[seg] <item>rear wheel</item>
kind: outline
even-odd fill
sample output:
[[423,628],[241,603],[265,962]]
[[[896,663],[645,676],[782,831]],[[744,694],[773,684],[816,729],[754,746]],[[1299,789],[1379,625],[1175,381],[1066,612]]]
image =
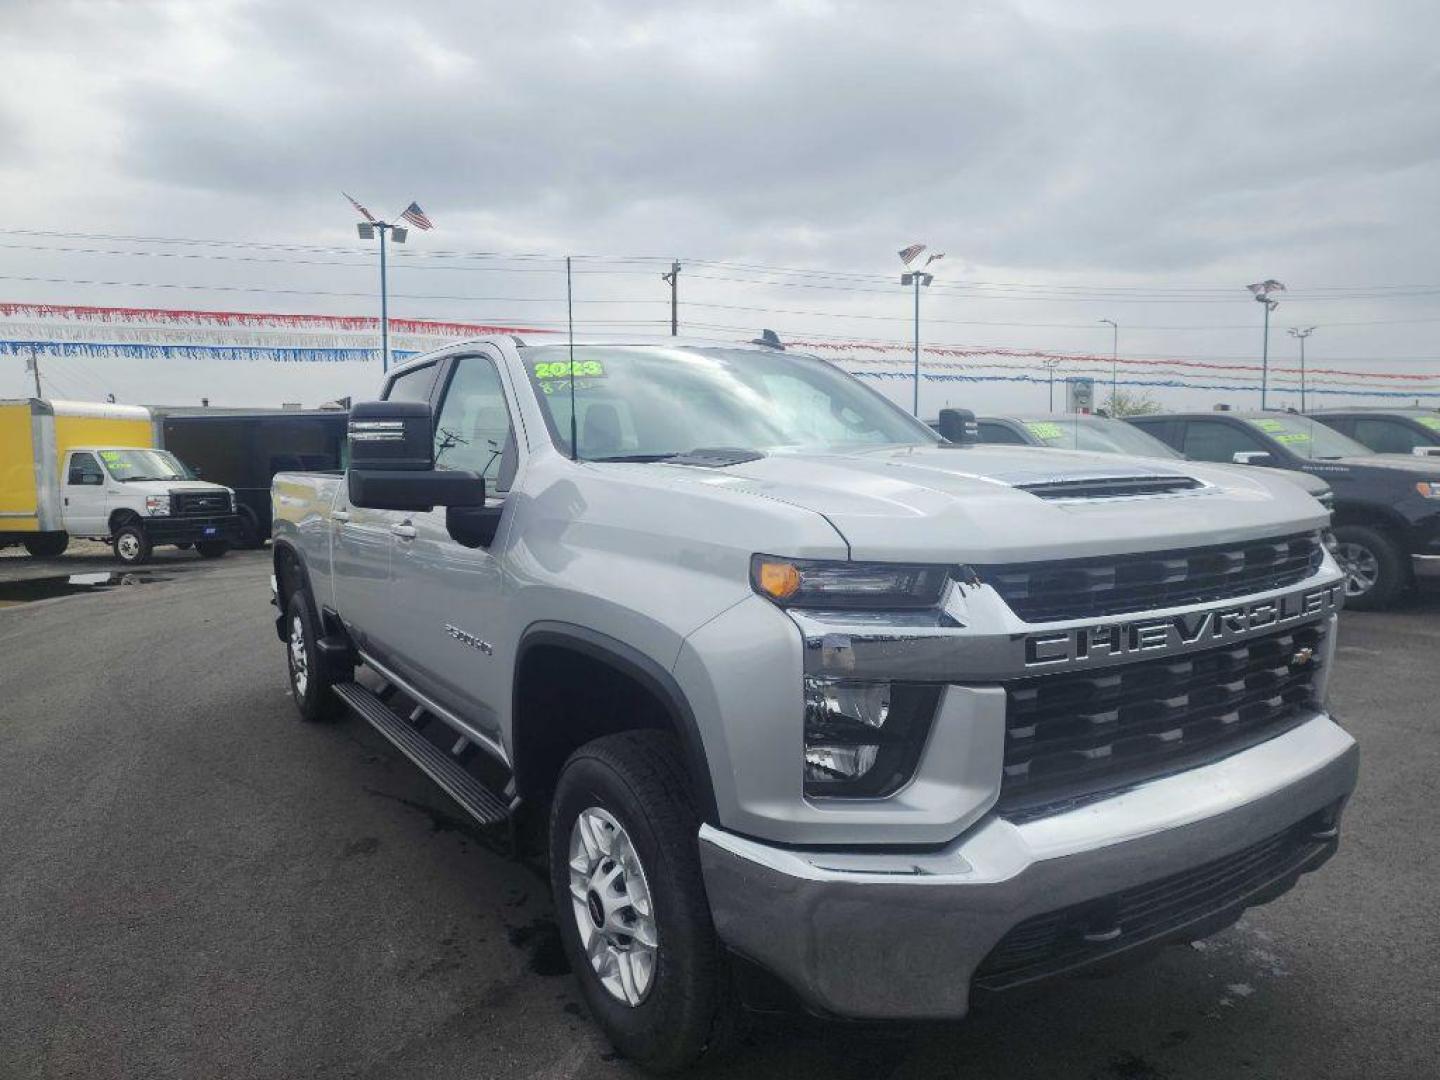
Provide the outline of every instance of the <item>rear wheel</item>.
[[115,557],[120,563],[129,566],[141,565],[149,560],[152,550],[152,544],[143,526],[134,522],[121,525],[116,531],[112,539],[112,546]]
[[322,661],[318,645],[318,625],[307,594],[298,588],[290,597],[286,610],[286,655],[290,689],[297,708],[304,720],[315,722],[335,719],[343,710],[342,701],[332,693],[333,683]]
[[1394,542],[1382,531],[1369,526],[1357,525],[1342,525],[1333,530],[1336,540],[1335,556],[1345,574],[1346,606],[1357,610],[1381,609],[1391,604],[1407,583],[1404,562]]
[[68,545],[69,537],[66,532],[48,532],[25,538],[23,544],[28,553],[32,556],[38,558],[50,558],[59,556],[65,551]]
[[705,896],[696,837],[700,821],[689,795],[689,779],[672,737],[654,732],[629,732],[601,738],[575,751],[562,772],[552,806],[550,845],[552,887],[564,945],[591,1012],[617,1049],[640,1065],[657,1070],[677,1070],[718,1045],[732,1028],[734,1012],[727,973]]
[[200,541],[195,544],[196,549],[202,558],[210,559],[222,557],[229,551],[230,547],[228,541],[221,540],[217,541]]
[[264,538],[261,534],[260,526],[254,513],[247,507],[241,506],[237,511],[240,533],[238,547],[249,550],[264,547]]

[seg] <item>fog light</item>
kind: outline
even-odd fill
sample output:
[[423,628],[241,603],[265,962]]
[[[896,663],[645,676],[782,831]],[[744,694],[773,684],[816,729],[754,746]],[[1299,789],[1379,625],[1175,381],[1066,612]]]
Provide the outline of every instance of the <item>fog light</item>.
[[885,797],[900,789],[913,776],[936,710],[941,689],[938,685],[816,678],[805,679],[804,788],[807,796],[860,797]]

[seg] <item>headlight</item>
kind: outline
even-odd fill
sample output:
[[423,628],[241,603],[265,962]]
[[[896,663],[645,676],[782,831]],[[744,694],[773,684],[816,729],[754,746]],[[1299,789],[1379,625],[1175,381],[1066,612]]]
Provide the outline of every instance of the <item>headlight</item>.
[[1440,499],[1440,480],[1434,481],[1420,481],[1415,484],[1416,491],[1423,497],[1431,499]]
[[145,497],[145,507],[148,514],[152,516],[169,516],[171,508],[171,503],[169,495],[154,495]]
[[942,689],[937,685],[848,680],[807,677],[804,683],[805,705],[804,748],[804,789],[806,796],[837,797],[884,797],[897,791],[912,778],[932,722]]
[[757,554],[751,558],[751,580],[755,591],[783,607],[835,609],[860,609],[883,610],[932,608],[939,603],[950,570],[946,566],[806,560],[792,560]]

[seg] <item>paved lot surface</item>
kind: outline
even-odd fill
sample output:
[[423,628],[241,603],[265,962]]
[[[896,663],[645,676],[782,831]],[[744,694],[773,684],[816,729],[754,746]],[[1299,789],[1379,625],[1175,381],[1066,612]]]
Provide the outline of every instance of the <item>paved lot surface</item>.
[[[47,564],[0,557],[0,645],[0,1078],[603,1077],[632,1075],[590,1025],[557,950],[546,891],[535,871],[497,856],[491,838],[463,823],[445,797],[360,722],[313,728],[295,719],[269,618],[266,553],[246,553],[204,563],[191,553],[163,552],[149,579],[37,602],[17,579],[112,570],[104,553],[78,552]],[[964,1023],[895,1036],[830,1025],[765,1026],[729,1059],[698,1071],[708,1077],[883,1080],[940,1077],[1220,1078],[1421,1077],[1440,1075],[1440,811],[1440,664],[1440,596],[1385,615],[1345,614],[1333,704],[1364,744],[1363,774],[1338,857],[1289,895],[1200,947],[1182,947],[1124,975],[1063,985],[1035,998],[991,1006]]]

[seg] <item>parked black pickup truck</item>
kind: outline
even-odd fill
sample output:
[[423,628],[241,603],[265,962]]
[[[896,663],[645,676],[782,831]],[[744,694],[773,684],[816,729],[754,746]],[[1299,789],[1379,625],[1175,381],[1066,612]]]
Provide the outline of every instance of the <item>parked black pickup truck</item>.
[[1391,409],[1356,408],[1316,411],[1309,413],[1313,418],[1364,445],[1374,452],[1423,455],[1440,454],[1440,411],[1420,408]]
[[1375,454],[1365,446],[1305,415],[1271,412],[1154,415],[1130,418],[1130,422],[1192,459],[1285,468],[1319,475],[1331,485],[1335,497],[1334,524],[1338,558],[1347,572],[1347,606],[1359,609],[1384,608],[1420,578],[1440,579],[1440,458]]

